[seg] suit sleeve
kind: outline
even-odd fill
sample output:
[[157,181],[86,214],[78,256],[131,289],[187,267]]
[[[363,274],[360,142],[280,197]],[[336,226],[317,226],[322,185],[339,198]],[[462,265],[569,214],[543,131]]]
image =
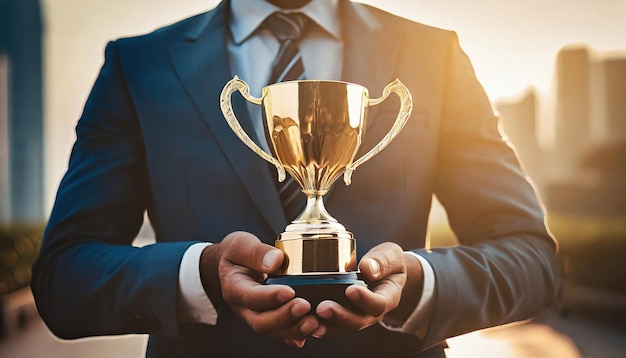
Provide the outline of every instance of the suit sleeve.
[[119,65],[116,43],[110,43],[105,50],[105,62],[91,92],[76,128],[77,139],[73,148],[68,169],[59,187],[54,207],[45,232],[39,257],[33,269],[32,287],[39,312],[54,334],[63,338],[75,338],[87,336],[132,333],[155,333],[178,335],[176,312],[177,288],[179,264],[184,252],[193,242],[161,243],[138,248],[130,246],[143,221],[144,212],[150,204],[150,190],[141,131]]
[[487,327],[529,318],[556,303],[560,290],[560,278],[556,256],[557,245],[545,226],[543,208],[532,185],[526,176],[511,145],[501,133],[499,120],[494,114],[487,96],[477,80],[469,60],[459,46],[456,34],[451,33],[439,144],[435,190],[437,196],[446,209],[450,224],[461,245],[455,247],[416,251],[431,264],[436,277],[435,303],[424,344],[429,346],[452,336]]

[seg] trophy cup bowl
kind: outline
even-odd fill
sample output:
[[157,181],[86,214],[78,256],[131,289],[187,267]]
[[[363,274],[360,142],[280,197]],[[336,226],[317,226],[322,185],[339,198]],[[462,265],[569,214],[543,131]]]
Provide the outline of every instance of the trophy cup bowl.
[[[274,243],[286,256],[280,271],[274,273],[266,280],[266,284],[285,284],[293,287],[297,295],[308,300],[314,308],[323,299],[330,299],[346,306],[351,306],[344,293],[346,287],[353,284],[364,285],[363,281],[359,280],[356,253],[356,243],[353,234],[328,213],[324,206],[323,197],[339,177],[343,175],[345,184],[349,185],[355,169],[381,151],[396,137],[408,120],[412,107],[412,100],[408,90],[398,79],[386,86],[381,97],[376,99],[369,99],[368,89],[360,85],[346,82],[309,80],[282,82],[263,87],[261,99],[250,96],[248,85],[236,76],[225,85],[221,94],[220,103],[223,114],[234,133],[252,150],[277,168],[279,181],[284,181],[286,171],[300,187],[307,200],[305,210],[289,224]],[[392,93],[396,93],[401,101],[399,113],[391,129],[377,145],[359,159],[354,160],[362,142],[369,107],[383,102]],[[237,91],[248,101],[262,106],[263,120],[267,142],[272,155],[261,149],[245,132],[234,115],[230,97]]]

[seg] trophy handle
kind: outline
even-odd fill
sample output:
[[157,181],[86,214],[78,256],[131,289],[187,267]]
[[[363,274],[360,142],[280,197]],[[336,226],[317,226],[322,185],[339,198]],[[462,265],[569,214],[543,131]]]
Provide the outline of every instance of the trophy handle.
[[379,143],[363,156],[346,167],[344,174],[344,181],[346,185],[350,185],[352,174],[356,168],[373,157],[385,148],[399,133],[407,122],[412,110],[412,98],[410,93],[406,86],[397,79],[396,79],[384,88],[382,96],[376,99],[370,99],[367,105],[372,106],[382,103],[392,92],[397,94],[401,100],[400,111],[391,129],[383,139]]
[[232,106],[231,95],[238,90],[246,100],[257,105],[261,105],[262,101],[260,98],[255,98],[249,94],[249,87],[245,81],[238,79],[238,76],[234,76],[225,86],[222,91],[220,97],[220,107],[225,118],[230,127],[240,140],[258,155],[267,161],[276,166],[278,173],[278,181],[283,182],[286,176],[284,166],[275,158],[259,147],[246,133],[236,118]]

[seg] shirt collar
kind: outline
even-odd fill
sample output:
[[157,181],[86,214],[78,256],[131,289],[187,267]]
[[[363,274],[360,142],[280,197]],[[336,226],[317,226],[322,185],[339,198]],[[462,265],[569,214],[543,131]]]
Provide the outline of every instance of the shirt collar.
[[[231,15],[230,28],[234,43],[239,44],[247,39],[263,22],[268,16],[281,9],[266,1],[256,0],[252,1],[248,0],[231,0]],[[298,10],[308,16],[327,32],[337,39],[340,39],[340,29],[338,17],[338,0],[312,0],[306,5]]]

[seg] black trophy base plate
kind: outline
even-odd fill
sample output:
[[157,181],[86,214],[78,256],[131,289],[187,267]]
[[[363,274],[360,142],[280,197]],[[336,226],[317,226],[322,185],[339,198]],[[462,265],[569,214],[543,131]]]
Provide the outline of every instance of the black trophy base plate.
[[359,311],[345,295],[345,290],[348,286],[356,284],[357,285],[365,286],[364,281],[360,280],[355,272],[350,273],[328,274],[292,275],[278,276],[271,276],[266,280],[266,284],[280,284],[292,287],[296,291],[296,296],[306,299],[311,305],[313,312],[321,301],[328,300],[334,301],[347,308],[357,311]]

